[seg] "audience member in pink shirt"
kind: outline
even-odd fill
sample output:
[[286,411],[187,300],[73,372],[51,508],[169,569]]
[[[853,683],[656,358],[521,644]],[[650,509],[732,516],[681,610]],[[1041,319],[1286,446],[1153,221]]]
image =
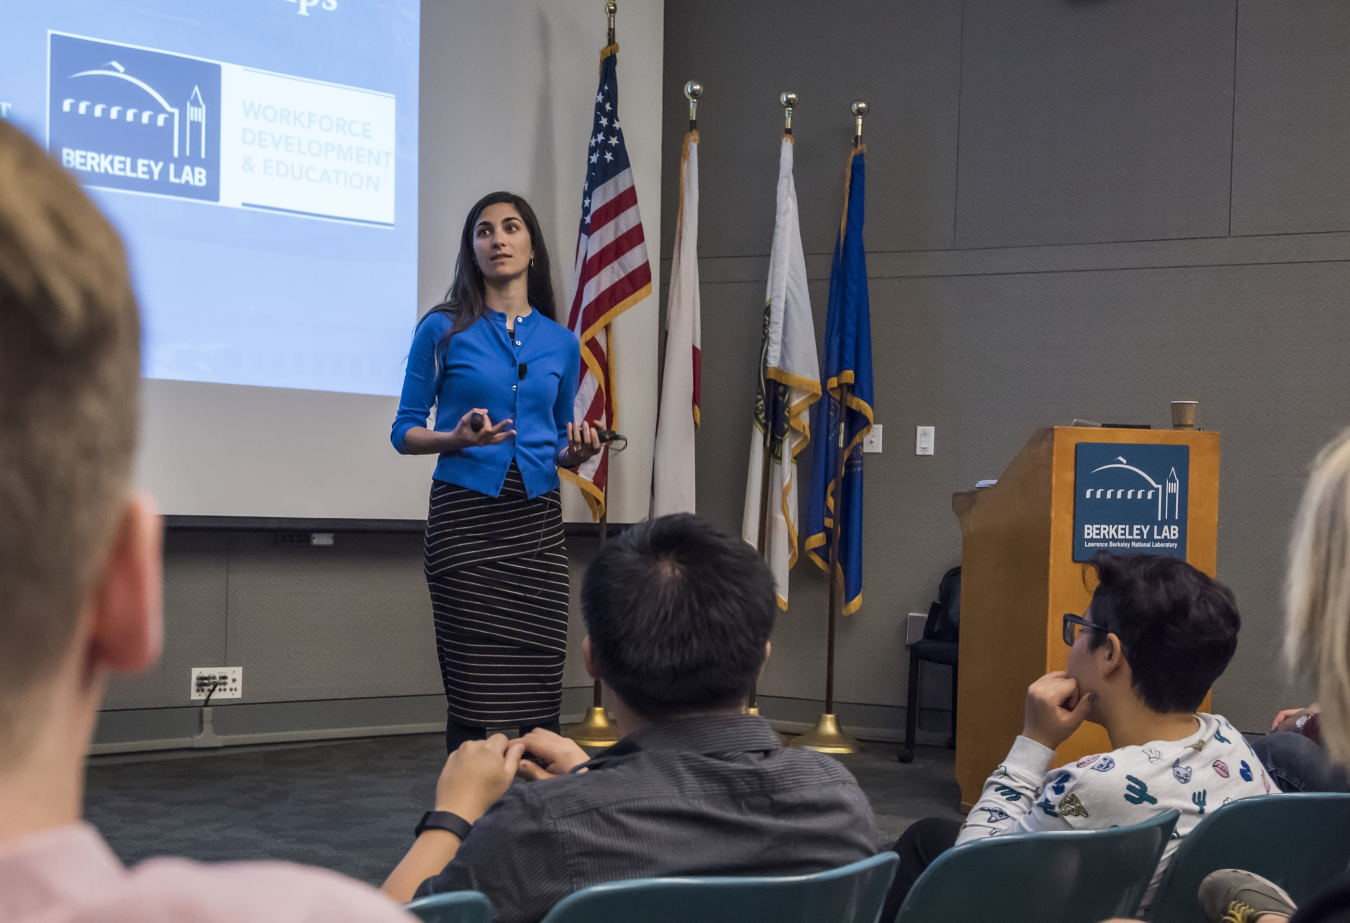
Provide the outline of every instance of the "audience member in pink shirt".
[[0,923],[98,921],[230,921],[407,921],[411,918],[380,892],[332,873],[278,863],[201,864],[165,858],[125,870],[94,829],[80,822],[85,756],[109,671],[139,671],[156,661],[161,645],[160,526],[153,501],[130,491],[130,473],[137,432],[139,375],[139,321],[118,236],[68,175],[17,129],[0,120]]

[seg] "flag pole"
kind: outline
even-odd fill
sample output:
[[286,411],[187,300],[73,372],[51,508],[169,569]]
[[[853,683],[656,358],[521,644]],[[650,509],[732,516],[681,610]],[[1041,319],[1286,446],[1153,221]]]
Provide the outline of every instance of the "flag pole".
[[844,517],[843,482],[847,459],[845,410],[847,405],[848,384],[840,384],[838,399],[838,462],[835,473],[834,514],[832,523],[829,558],[826,685],[824,711],[811,731],[790,741],[792,747],[834,754],[847,754],[859,752],[860,746],[856,740],[841,729],[834,711],[835,648],[838,595],[846,590],[839,581],[839,540]]
[[838,461],[835,475],[835,504],[831,535],[829,558],[826,685],[824,711],[812,731],[793,740],[791,746],[828,753],[843,754],[859,752],[858,742],[840,728],[834,708],[835,652],[838,596],[845,588],[840,585],[839,542],[843,519],[843,480],[848,454],[845,450],[846,422],[844,414],[847,399],[848,385],[840,385],[838,401],[839,407]]
[[[602,701],[602,683],[596,678],[593,689],[593,704],[583,722],[567,731],[566,736],[584,748],[599,749],[611,746],[619,741],[620,737],[613,725],[609,721]],[[607,539],[608,491],[606,482],[602,490],[602,511],[598,524],[598,544],[602,547]],[[615,0],[608,0],[605,6],[607,17],[607,46],[616,45],[615,32],[615,18],[617,7]],[[610,326],[605,326],[606,345],[609,360],[612,364],[614,343]],[[607,443],[601,451],[610,452]],[[612,395],[607,395],[607,399],[612,399]]]
[[839,452],[839,461],[836,471],[835,482],[838,486],[834,523],[831,534],[827,636],[827,662],[825,704],[825,714],[834,715],[835,648],[838,594],[844,590],[839,585],[839,544],[843,515],[843,479],[846,468],[846,452],[845,448],[846,430],[844,415],[848,389],[848,385],[843,383],[840,387],[840,422],[838,442]]
[[[760,513],[757,548],[759,555],[767,560],[767,539],[770,516],[770,483],[772,467],[768,446],[771,442],[771,430],[772,424],[766,413],[766,426],[771,429],[765,433],[766,449],[763,455],[761,479]],[[780,103],[785,111],[785,123],[784,134],[792,135],[792,113],[798,97],[792,92],[785,92],[780,95]],[[757,681],[751,688],[748,702],[747,713],[757,716]],[[763,389],[767,403],[770,381],[764,377]],[[761,376],[764,376],[764,370],[761,366]]]
[[[767,533],[769,517],[768,509],[770,493],[769,484],[771,473],[771,461],[767,444],[763,456],[761,475],[760,516],[757,549],[760,556],[767,561]],[[746,711],[749,715],[760,715],[757,705],[757,677],[750,688]],[[766,426],[771,425],[766,414]],[[766,379],[765,384],[766,398],[768,382]],[[766,432],[766,443],[769,436]],[[760,374],[763,375],[763,367]]]
[[[658,410],[657,423],[659,428],[661,399],[663,391],[664,379],[665,358],[668,334],[668,328],[661,328],[657,360],[657,406]],[[690,80],[684,85],[684,93],[689,103],[689,133],[697,131],[697,102],[703,91],[703,87],[698,81]]]
[[[835,649],[838,594],[847,592],[840,580],[839,545],[844,516],[843,488],[847,457],[852,447],[846,443],[846,413],[849,385],[841,382],[838,391],[838,462],[835,474],[834,514],[831,529],[829,564],[827,638],[827,667],[824,711],[811,731],[793,740],[789,746],[836,754],[857,753],[861,748],[857,741],[840,728],[834,708]],[[869,107],[862,101],[855,101],[850,108],[855,117],[854,152],[861,148],[863,119]]]
[[[614,726],[610,722],[603,701],[601,681],[597,678],[593,687],[593,702],[583,722],[568,730],[565,735],[584,748],[603,749],[617,743],[621,738]],[[597,525],[598,545],[602,547],[607,540],[608,526],[608,477],[602,491],[602,511]],[[606,344],[608,353],[612,358],[614,345],[610,328],[606,326]],[[608,458],[609,444],[605,444],[602,449]]]
[[[764,413],[764,425],[770,427],[769,432],[764,432],[764,464],[760,471],[760,527],[759,542],[756,546],[764,560],[768,561],[769,481],[774,465],[768,451],[768,445],[772,443],[772,421]],[[781,93],[778,98],[779,103],[783,108],[783,135],[792,135],[792,108],[796,103],[796,93]],[[751,697],[747,710],[748,714],[759,715],[759,707],[756,703],[758,681],[751,688]],[[764,378],[764,400],[768,401],[769,378]],[[760,366],[760,376],[764,376],[764,367]]]
[[[610,722],[603,704],[601,682],[596,678],[593,688],[593,702],[583,722],[568,730],[565,735],[584,748],[601,749],[611,746],[621,739],[615,728]],[[608,509],[607,482],[603,491],[604,509],[598,523],[598,542],[601,547],[607,540],[607,517]],[[603,450],[608,452],[607,444]]]

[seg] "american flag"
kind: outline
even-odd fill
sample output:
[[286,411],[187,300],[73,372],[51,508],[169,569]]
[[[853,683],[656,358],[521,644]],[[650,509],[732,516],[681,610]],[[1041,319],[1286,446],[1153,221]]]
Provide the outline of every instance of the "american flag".
[[[568,327],[580,340],[583,361],[573,420],[590,422],[608,429],[617,429],[617,404],[614,389],[614,358],[611,325],[615,318],[650,294],[652,279],[631,167],[619,121],[616,64],[618,46],[612,43],[601,52],[600,76],[588,149],[587,169],[571,293]],[[608,443],[600,453],[575,470],[562,473],[580,487],[596,519],[604,515],[609,462]]]

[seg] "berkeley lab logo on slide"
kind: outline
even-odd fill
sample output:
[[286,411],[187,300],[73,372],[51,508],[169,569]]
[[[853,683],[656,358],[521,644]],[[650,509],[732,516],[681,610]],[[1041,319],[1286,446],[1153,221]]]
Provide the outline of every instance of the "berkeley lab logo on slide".
[[1074,561],[1086,561],[1101,549],[1117,553],[1150,553],[1185,558],[1189,483],[1189,446],[1182,445],[1106,443],[1078,443],[1076,450]]
[[216,202],[219,198],[221,65],[190,57],[49,32],[49,151],[86,185]]

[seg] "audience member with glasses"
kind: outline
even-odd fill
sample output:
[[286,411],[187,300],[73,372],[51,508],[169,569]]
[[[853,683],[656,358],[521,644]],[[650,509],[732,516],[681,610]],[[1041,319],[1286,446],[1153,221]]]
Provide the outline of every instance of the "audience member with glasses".
[[[1145,899],[1146,907],[1175,848],[1207,811],[1236,799],[1279,791],[1240,733],[1222,716],[1196,712],[1215,680],[1224,672],[1236,649],[1240,620],[1233,592],[1180,559],[1154,555],[1116,556],[1101,552],[1087,566],[1096,573],[1097,585],[1087,612],[1063,615],[1063,639],[1070,648],[1067,670],[1047,673],[1028,688],[1023,729],[1006,758],[985,783],[981,797],[964,822],[932,817],[914,823],[892,847],[902,859],[882,920],[892,918],[919,875],[946,849],[992,836],[1071,829],[1091,829],[1136,824],[1175,807],[1182,814]],[[1052,770],[1056,749],[1086,720],[1106,729],[1113,749]]]

